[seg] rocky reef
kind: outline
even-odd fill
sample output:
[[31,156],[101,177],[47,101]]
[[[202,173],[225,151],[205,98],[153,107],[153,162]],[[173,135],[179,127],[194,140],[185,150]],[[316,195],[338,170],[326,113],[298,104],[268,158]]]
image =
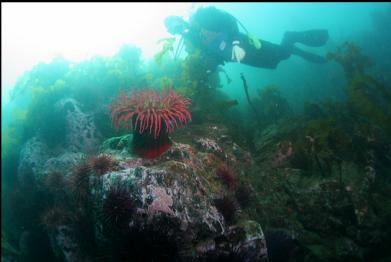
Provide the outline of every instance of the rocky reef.
[[[45,228],[54,256],[65,261],[90,261],[98,256],[106,256],[108,261],[122,261],[133,258],[137,261],[267,261],[267,251],[265,237],[260,224],[252,219],[246,212],[247,201],[251,201],[247,192],[243,192],[243,187],[251,187],[244,178],[252,161],[250,153],[244,150],[227,135],[227,130],[224,126],[214,125],[206,125],[178,131],[173,137],[173,144],[167,152],[154,159],[145,159],[132,154],[129,144],[134,136],[130,135],[113,138],[103,142],[97,156],[77,155],[69,152],[53,159],[47,147],[36,139],[26,143],[21,155],[20,170],[31,168],[36,186],[52,193],[54,199],[65,199],[68,204],[54,202],[47,206],[40,219]],[[90,231],[82,236],[79,229],[81,224],[86,224]],[[83,243],[85,238],[91,239],[94,247],[85,247]],[[20,176],[21,184],[27,184],[29,175]],[[49,173],[60,169],[64,175]],[[208,136],[195,132],[202,129]],[[81,192],[85,192],[84,198],[80,198]],[[64,190],[53,190],[56,186]]]
[[[346,85],[340,90],[346,96],[338,101],[308,102],[300,113],[292,113],[291,104],[276,85],[271,84],[262,89],[252,101],[257,110],[237,109],[239,102],[228,98],[219,88],[218,74],[205,75],[206,61],[201,54],[195,53],[158,71],[160,78],[137,74],[139,52],[130,48],[123,49],[112,59],[98,58],[84,64],[73,66],[61,78],[43,82],[33,88],[36,93],[29,110],[19,113],[20,121],[6,132],[7,151],[2,148],[6,184],[2,184],[2,217],[6,226],[2,227],[2,261],[264,261],[390,261],[391,184],[389,175],[391,171],[391,91],[387,82],[378,80],[368,69],[375,65],[351,42],[342,45],[327,56],[345,71]],[[33,83],[29,79],[40,79],[40,73],[34,71],[19,84],[21,90]],[[171,90],[172,85],[178,86],[171,95],[161,97],[159,93]],[[167,54],[162,53],[156,58],[163,64],[167,62]],[[118,91],[127,91],[118,97],[114,107],[110,104]],[[150,91],[144,92],[145,83],[155,82]],[[172,49],[168,44],[163,51],[167,52]],[[125,90],[119,86],[132,86]]]

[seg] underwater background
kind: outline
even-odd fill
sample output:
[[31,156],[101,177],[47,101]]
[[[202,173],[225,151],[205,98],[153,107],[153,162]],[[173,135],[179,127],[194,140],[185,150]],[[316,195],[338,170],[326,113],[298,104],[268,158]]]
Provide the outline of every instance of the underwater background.
[[[2,4],[2,116],[1,120],[2,164],[2,261],[390,261],[391,225],[391,3],[255,3],[69,4],[20,4]],[[171,15],[189,17],[201,6],[214,6],[235,16],[252,36],[278,44],[286,31],[303,31],[313,29],[328,29],[328,43],[318,48],[299,45],[301,49],[327,57],[327,64],[314,64],[294,55],[280,62],[275,69],[259,68],[239,63],[226,63],[217,73],[207,74],[207,57],[198,50],[187,53],[180,37],[171,35],[164,26],[164,19]]]

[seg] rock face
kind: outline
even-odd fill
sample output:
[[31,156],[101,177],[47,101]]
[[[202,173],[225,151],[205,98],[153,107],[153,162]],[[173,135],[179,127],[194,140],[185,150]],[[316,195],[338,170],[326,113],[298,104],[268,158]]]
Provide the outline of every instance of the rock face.
[[84,153],[79,153],[62,150],[59,152],[55,152],[45,144],[37,137],[33,137],[32,139],[28,140],[22,149],[20,155],[20,160],[18,168],[18,178],[21,183],[29,183],[34,181],[39,183],[43,181],[48,174],[53,171],[60,171],[64,174],[69,176],[74,166],[84,157]]
[[[97,159],[87,161],[88,169],[79,168],[79,172],[85,172],[81,181],[73,167],[82,161],[84,154],[67,147],[54,151],[36,138],[29,140],[21,152],[20,179],[25,181],[30,173],[44,188],[49,186],[43,182],[50,172],[61,171],[65,181],[63,190],[47,190],[51,192],[63,192],[63,196],[53,196],[54,199],[63,199],[69,203],[57,203],[54,207],[62,206],[47,216],[47,231],[53,251],[57,258],[64,261],[87,261],[104,256],[110,261],[267,261],[267,250],[264,235],[260,225],[250,219],[238,198],[236,181],[246,172],[252,161],[251,155],[230,139],[222,126],[201,127],[208,135],[200,134],[196,135],[179,133],[170,149],[158,158],[152,160],[135,157],[128,149],[134,136],[128,135],[109,139],[102,143],[99,153],[110,163],[106,170]],[[217,172],[221,166],[225,167],[230,176],[235,176],[228,186]],[[85,248],[86,238],[94,247]],[[103,172],[96,170],[93,166],[98,166]],[[85,192],[88,197],[79,198]],[[85,233],[83,228],[89,228]]]
[[68,151],[75,152],[90,152],[96,149],[97,145],[98,145],[97,130],[93,120],[93,115],[85,113],[81,110],[80,105],[77,101],[71,98],[67,98],[61,100],[56,103],[56,105],[66,117],[67,125],[67,133],[66,137],[67,147]]
[[40,173],[46,161],[50,155],[50,151],[47,145],[40,141],[37,137],[33,137],[33,138],[27,141],[23,147],[20,153],[20,157],[18,169],[18,178],[21,183],[23,183],[27,180],[32,177],[34,178],[36,174]]
[[[122,236],[121,242],[127,242],[132,243],[124,256],[119,256],[115,259],[126,259],[126,255],[130,257],[149,257],[154,261],[204,261],[238,259],[234,261],[267,261],[267,255],[265,239],[260,225],[243,217],[239,206],[233,210],[235,219],[227,221],[217,206],[215,200],[235,193],[227,190],[215,174],[216,167],[224,161],[211,152],[222,153],[222,147],[214,140],[199,137],[195,142],[201,150],[198,150],[189,144],[175,143],[168,152],[156,160],[150,161],[129,157],[125,159],[123,150],[118,150],[118,157],[110,150],[112,156],[117,158],[124,169],[110,172],[101,176],[94,176],[91,181],[91,186],[90,190],[95,208],[95,233],[98,245],[102,247],[114,243],[118,244],[115,240]],[[237,158],[226,149],[226,158],[237,164]],[[238,150],[237,145],[232,145],[231,149]],[[157,248],[163,244],[165,251]],[[116,254],[121,254],[121,250],[116,249]],[[117,229],[120,233],[112,236]],[[113,206],[117,206],[117,210],[113,210]],[[146,253],[140,254],[140,249]]]
[[39,133],[24,144],[20,154],[20,163],[18,169],[19,180],[22,182],[27,179],[34,179],[39,182],[46,175],[52,171],[56,171],[60,170],[65,174],[69,174],[73,166],[78,163],[85,154],[96,150],[99,144],[98,133],[95,126],[92,115],[83,112],[80,108],[80,104],[76,100],[69,98],[59,100],[56,104],[57,110],[66,116],[66,142],[63,147],[50,148],[41,138],[42,134]]
[[51,245],[54,252],[57,258],[59,258],[64,261],[73,262],[82,261],[86,261],[80,253],[80,244],[75,237],[76,235],[73,228],[66,225],[61,225],[56,228],[48,233],[49,235]]

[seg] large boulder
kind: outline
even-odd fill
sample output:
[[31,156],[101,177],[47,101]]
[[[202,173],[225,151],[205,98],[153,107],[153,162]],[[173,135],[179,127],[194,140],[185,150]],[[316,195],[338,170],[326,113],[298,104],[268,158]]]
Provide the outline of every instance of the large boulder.
[[[41,216],[47,232],[53,252],[58,259],[64,261],[87,261],[97,256],[105,256],[108,261],[179,261],[267,261],[267,251],[264,234],[260,225],[251,218],[244,207],[248,197],[242,197],[244,192],[251,187],[242,180],[252,163],[251,154],[244,150],[229,137],[225,128],[220,126],[196,126],[191,129],[198,132],[178,132],[170,149],[159,157],[154,159],[142,159],[131,153],[130,146],[134,137],[130,135],[109,139],[101,144],[99,156],[90,156],[86,162],[84,152],[76,152],[70,147],[53,150],[35,138],[26,143],[21,155],[20,171],[29,169],[33,177],[53,195],[54,205],[49,207]],[[55,171],[61,171],[65,183],[58,189],[59,178]],[[49,184],[44,179],[50,175],[54,175]],[[26,180],[27,175],[19,178]],[[95,247],[85,247],[91,244]]]
[[[96,240],[100,247],[111,246],[114,250],[112,255],[118,260],[134,257],[149,258],[154,261],[204,261],[238,259],[234,261],[267,261],[267,253],[264,235],[259,224],[248,219],[241,209],[232,192],[216,177],[216,168],[228,159],[232,165],[241,165],[233,152],[239,152],[239,146],[231,142],[229,151],[216,141],[208,138],[194,138],[194,145],[175,143],[167,153],[155,160],[145,160],[132,157],[125,158],[120,146],[117,155],[113,149],[109,149],[111,156],[119,161],[120,170],[112,171],[100,176],[92,176],[90,182],[90,191],[94,205],[95,231]],[[226,212],[233,212],[234,219],[226,217]],[[249,157],[243,152],[244,157]]]

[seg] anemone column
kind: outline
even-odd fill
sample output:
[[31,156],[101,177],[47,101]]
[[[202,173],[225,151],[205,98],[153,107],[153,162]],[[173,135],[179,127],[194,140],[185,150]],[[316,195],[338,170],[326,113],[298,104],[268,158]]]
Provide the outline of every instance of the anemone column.
[[172,143],[169,137],[167,132],[160,132],[157,138],[146,132],[140,134],[139,132],[135,132],[132,143],[132,151],[143,158],[147,158],[151,159],[155,158],[159,156],[165,152],[171,147]]

